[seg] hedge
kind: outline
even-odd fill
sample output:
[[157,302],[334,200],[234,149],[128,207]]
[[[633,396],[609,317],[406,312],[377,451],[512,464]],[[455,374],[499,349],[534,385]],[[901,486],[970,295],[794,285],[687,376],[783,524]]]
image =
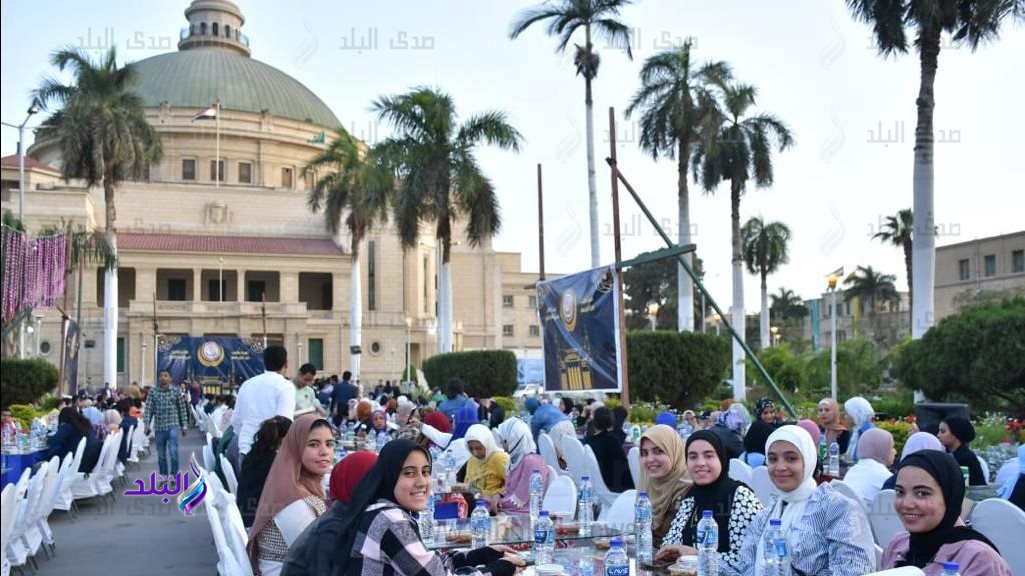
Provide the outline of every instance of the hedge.
[[728,340],[714,335],[688,332],[662,331],[638,331],[627,334],[628,366],[631,400],[635,402],[660,401],[678,409],[689,408],[713,392],[727,374],[730,364],[731,353]]
[[432,388],[441,388],[444,393],[446,382],[452,378],[459,378],[464,382],[466,394],[473,397],[511,396],[517,387],[517,364],[515,354],[507,350],[482,350],[478,351],[455,352],[436,355],[424,361],[422,367],[425,378]]
[[33,404],[37,402],[46,394],[53,391],[57,385],[58,375],[58,369],[43,359],[23,359],[5,358],[0,361],[0,403],[5,408],[12,404]]

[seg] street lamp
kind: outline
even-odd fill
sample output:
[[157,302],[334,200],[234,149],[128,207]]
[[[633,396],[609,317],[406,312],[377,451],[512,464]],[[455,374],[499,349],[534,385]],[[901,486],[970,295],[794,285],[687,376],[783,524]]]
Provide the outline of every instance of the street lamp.
[[716,336],[720,336],[720,327],[722,319],[720,315],[717,313],[711,316],[711,322],[714,324],[716,332]]
[[831,308],[831,374],[830,379],[831,391],[831,395],[834,400],[838,399],[837,384],[837,330],[836,326],[837,322],[836,317],[836,286],[839,279],[837,274],[832,274],[827,279],[828,285],[828,289],[831,295],[831,300],[830,304]]
[[657,315],[660,308],[659,304],[657,302],[653,302],[648,305],[647,311],[652,331],[657,329]]
[[771,326],[770,330],[772,337],[772,346],[775,346],[778,342],[780,338],[780,328],[777,326]]
[[148,345],[144,338],[141,344],[142,353],[141,374],[140,382],[141,386],[145,387],[146,378],[147,360],[147,351]]
[[[403,372],[407,372],[411,362],[411,334],[412,318],[407,317],[405,320],[407,331],[405,367],[404,365]],[[406,381],[411,380],[411,375],[407,373]]]

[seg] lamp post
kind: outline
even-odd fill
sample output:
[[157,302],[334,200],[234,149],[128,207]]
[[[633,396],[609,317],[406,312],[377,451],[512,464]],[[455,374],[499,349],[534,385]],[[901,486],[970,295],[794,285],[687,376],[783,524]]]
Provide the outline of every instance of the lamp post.
[[142,354],[141,369],[141,373],[140,382],[141,386],[145,387],[146,376],[147,362],[147,351],[148,345],[144,338],[141,344]]
[[[412,318],[407,317],[405,320],[407,329],[405,365],[402,372],[406,372],[411,363],[411,334]],[[411,375],[407,373],[406,381],[411,380]]]
[[651,330],[657,330],[657,315],[660,308],[659,304],[657,302],[653,302],[649,304],[647,309],[649,322],[650,322]]
[[831,395],[834,400],[838,399],[837,384],[837,346],[836,293],[836,287],[839,277],[835,274],[831,274],[827,279],[829,291],[831,295],[830,301],[831,327],[831,374],[830,379],[831,391]]
[[223,270],[224,258],[219,256],[219,273],[218,296],[219,296],[218,301],[220,302],[224,302],[224,295]]
[[770,330],[772,338],[771,344],[774,348],[777,345],[780,337],[780,328],[777,326],[771,326]]
[[[24,161],[24,129],[32,115],[36,114],[40,109],[34,104],[28,108],[26,118],[18,127],[18,150],[19,172],[19,205],[18,218],[24,227],[24,210],[25,198],[24,194],[25,186]],[[19,358],[25,359],[25,335],[26,329],[25,322],[23,319],[19,333]]]

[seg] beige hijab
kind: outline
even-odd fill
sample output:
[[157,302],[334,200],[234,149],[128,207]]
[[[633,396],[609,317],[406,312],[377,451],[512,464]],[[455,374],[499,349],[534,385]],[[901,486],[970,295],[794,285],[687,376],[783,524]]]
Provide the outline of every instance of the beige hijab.
[[675,515],[678,502],[689,490],[693,483],[687,472],[685,447],[677,432],[667,425],[655,425],[642,435],[640,440],[641,446],[646,439],[668,454],[672,465],[670,473],[662,479],[650,478],[646,469],[642,465],[640,472],[639,490],[646,490],[652,505],[652,533],[659,542],[667,532]]

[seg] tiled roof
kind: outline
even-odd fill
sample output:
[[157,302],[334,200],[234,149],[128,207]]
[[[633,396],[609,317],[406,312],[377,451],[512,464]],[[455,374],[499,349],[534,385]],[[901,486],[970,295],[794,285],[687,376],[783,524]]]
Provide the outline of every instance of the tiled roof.
[[[55,172],[59,172],[56,168],[41,162],[30,156],[25,156],[25,168],[31,168],[47,170]],[[0,166],[18,168],[19,164],[19,159],[17,154],[13,154],[0,158]]]
[[119,233],[117,239],[119,250],[195,253],[254,254],[335,256],[342,256],[343,252],[331,239],[303,238],[284,238],[237,236]]

